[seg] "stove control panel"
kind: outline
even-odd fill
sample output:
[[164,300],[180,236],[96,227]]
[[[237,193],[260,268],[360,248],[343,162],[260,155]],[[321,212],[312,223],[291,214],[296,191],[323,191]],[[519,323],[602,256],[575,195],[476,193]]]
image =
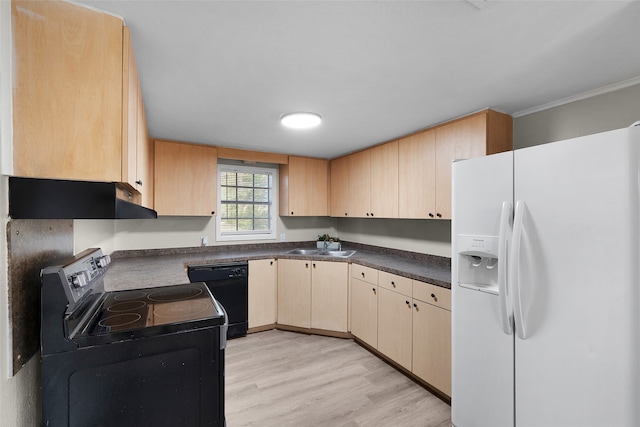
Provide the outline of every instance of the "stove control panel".
[[88,249],[77,255],[66,264],[62,266],[48,267],[42,271],[42,275],[51,275],[56,276],[64,289],[70,307],[72,307],[95,288],[102,283],[102,277],[106,272],[111,260],[110,255],[103,255],[102,249]]

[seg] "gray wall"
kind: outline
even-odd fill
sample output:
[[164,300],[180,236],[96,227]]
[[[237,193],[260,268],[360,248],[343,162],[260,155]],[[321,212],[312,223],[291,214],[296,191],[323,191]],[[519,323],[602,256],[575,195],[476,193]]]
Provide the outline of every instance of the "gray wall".
[[627,127],[640,119],[640,84],[596,96],[562,105],[535,113],[515,118],[513,123],[514,145],[515,149],[582,136]]

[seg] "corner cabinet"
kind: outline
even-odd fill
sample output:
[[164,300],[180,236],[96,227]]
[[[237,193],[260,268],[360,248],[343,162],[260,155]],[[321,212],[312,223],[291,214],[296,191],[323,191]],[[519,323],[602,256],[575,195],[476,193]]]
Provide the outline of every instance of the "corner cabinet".
[[[128,31],[120,18],[75,4],[56,0],[46,2],[14,0],[12,4],[12,19],[14,70],[13,105],[13,174],[17,176],[62,179],[116,182],[133,191],[142,192],[136,181],[147,180],[147,176],[138,176],[138,151],[144,159],[147,147],[143,138],[138,142],[138,128],[145,128],[144,117],[138,110],[142,104]],[[140,168],[145,175],[149,169]]]
[[279,176],[279,210],[280,216],[328,216],[328,208],[329,164],[328,160],[323,159],[289,156],[288,164],[280,165]]
[[217,194],[217,148],[208,146],[168,141],[155,141],[154,158],[154,206],[159,215],[176,216],[210,216],[215,214]]
[[333,332],[347,332],[348,316],[348,264],[343,262],[321,261],[294,259],[280,259],[278,267],[278,324],[292,326],[301,328],[323,330]]

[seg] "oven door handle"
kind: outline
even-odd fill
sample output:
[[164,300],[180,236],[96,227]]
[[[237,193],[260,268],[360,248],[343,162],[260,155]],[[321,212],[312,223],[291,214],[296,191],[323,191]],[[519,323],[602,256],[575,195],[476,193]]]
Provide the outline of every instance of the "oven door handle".
[[214,298],[213,301],[218,311],[224,314],[224,324],[220,328],[220,344],[219,349],[224,350],[227,345],[227,332],[229,323],[228,318],[226,311],[222,305]]

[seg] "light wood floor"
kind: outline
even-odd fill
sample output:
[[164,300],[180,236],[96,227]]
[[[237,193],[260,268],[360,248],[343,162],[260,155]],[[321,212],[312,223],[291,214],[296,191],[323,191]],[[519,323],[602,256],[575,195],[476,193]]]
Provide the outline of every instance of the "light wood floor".
[[368,426],[392,427],[396,426],[437,427],[450,426],[450,406],[351,340],[271,330],[228,341],[226,353],[226,418],[228,427],[255,426],[267,427]]

